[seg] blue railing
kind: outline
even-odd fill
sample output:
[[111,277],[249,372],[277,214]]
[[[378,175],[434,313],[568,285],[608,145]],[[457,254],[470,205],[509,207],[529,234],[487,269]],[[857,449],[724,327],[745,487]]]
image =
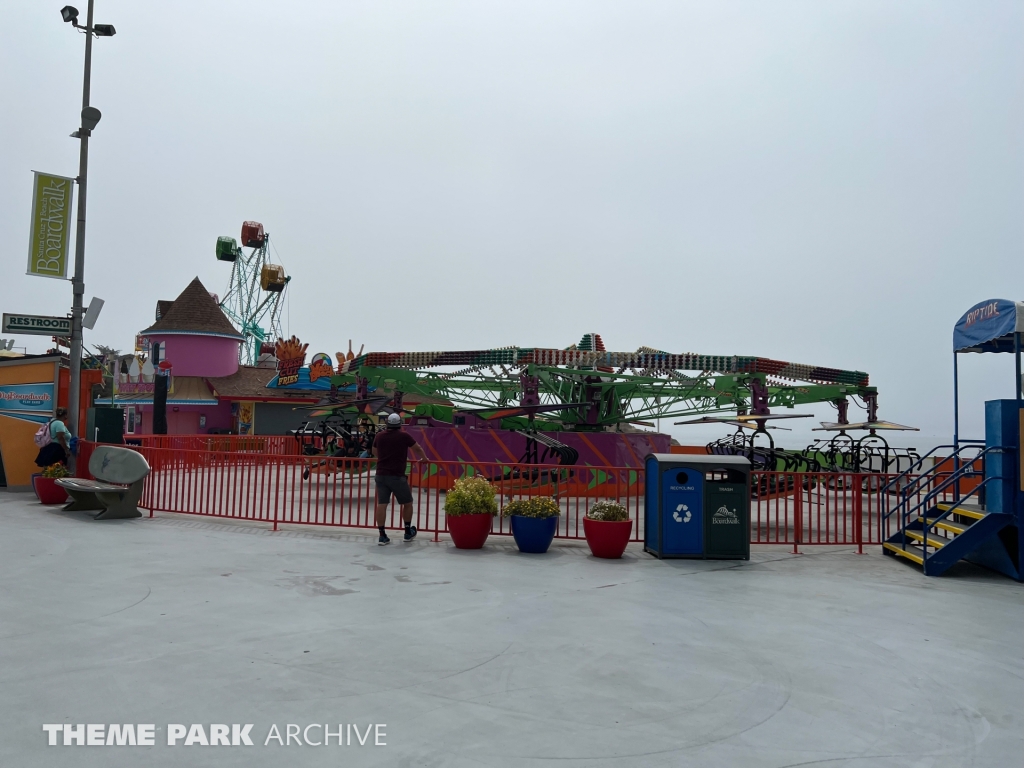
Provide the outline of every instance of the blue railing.
[[[954,459],[954,464],[958,460],[961,451],[976,450],[981,446],[975,445],[941,445],[934,448],[922,456],[907,469],[897,475],[883,487],[882,491],[888,491],[895,486],[898,490],[900,481],[909,476],[917,469],[923,465],[924,461],[930,457],[938,451],[948,449],[953,452],[942,458],[947,459]],[[926,472],[919,475],[913,475],[916,481],[936,474],[943,462],[939,462]],[[972,464],[980,455],[970,460]],[[953,471],[957,471],[959,467],[955,466]],[[963,443],[977,441],[959,441]]]
[[[883,487],[883,491],[890,492],[893,488],[901,497],[897,505],[883,516],[883,525],[887,524],[890,516],[896,513],[901,521],[905,516],[904,511],[912,495],[919,494],[923,484],[931,481],[941,474],[948,472],[943,466],[946,460],[953,460],[954,466],[951,476],[954,481],[954,501],[960,501],[959,486],[961,478],[983,476],[983,467],[977,470],[974,464],[992,449],[987,448],[969,459],[964,466],[960,466],[961,454],[966,451],[976,451],[981,447],[977,445],[963,445],[955,448],[951,445],[941,445],[935,447],[890,481]],[[925,472],[915,475],[911,474],[923,465],[924,461],[937,452],[948,448],[953,451]],[[943,489],[947,488],[949,484],[944,484]]]
[[[936,515],[927,517],[927,522],[922,522],[922,532],[923,540],[922,544],[923,560],[922,567],[923,573],[927,575],[929,558],[937,554],[937,550],[929,555],[927,549],[930,529],[950,515],[956,513],[957,507],[983,488],[990,480],[1002,480],[1002,477],[988,477],[961,499],[951,504],[949,509],[943,512],[936,508]],[[903,549],[906,550],[906,524],[902,530]],[[914,509],[920,509],[924,502]],[[935,538],[943,538],[936,533]],[[936,490],[941,492],[941,487]]]
[[[941,462],[926,472],[916,476],[899,489],[898,480],[910,471],[903,473],[888,484],[886,488],[896,485],[900,494],[900,500],[895,507],[883,516],[883,524],[888,531],[888,518],[895,513],[899,513],[901,549],[907,551],[907,528],[915,513],[922,517],[922,569],[926,575],[928,562],[937,552],[928,553],[929,534],[934,533],[934,539],[944,538],[930,530],[956,511],[957,507],[976,495],[979,499],[983,497],[985,488],[989,482],[1004,479],[998,476],[986,477],[963,497],[959,490],[960,481],[965,478],[983,475],[985,471],[976,469],[975,463],[990,453],[1013,452],[1014,448],[1001,446],[987,447],[971,459],[963,467],[959,466],[961,450],[976,450],[979,446],[960,446],[946,459],[954,459],[954,471],[944,480],[932,488],[915,504],[911,506],[912,496],[920,494],[922,481],[936,478],[940,473]],[[937,500],[950,486],[954,486],[954,497],[949,509],[943,512],[937,509]],[[936,505],[933,516],[926,514],[932,505]],[[941,448],[950,446],[939,446],[930,453]]]

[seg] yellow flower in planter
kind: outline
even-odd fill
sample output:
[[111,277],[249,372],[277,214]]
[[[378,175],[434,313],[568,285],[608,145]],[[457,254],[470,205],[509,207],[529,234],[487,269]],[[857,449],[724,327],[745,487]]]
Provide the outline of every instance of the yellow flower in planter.
[[42,477],[52,479],[56,479],[69,477],[70,473],[62,463],[55,463],[48,466],[42,471]]
[[503,509],[504,517],[518,516],[536,518],[546,518],[560,515],[560,509],[554,498],[537,496],[524,499],[517,499],[510,502]]

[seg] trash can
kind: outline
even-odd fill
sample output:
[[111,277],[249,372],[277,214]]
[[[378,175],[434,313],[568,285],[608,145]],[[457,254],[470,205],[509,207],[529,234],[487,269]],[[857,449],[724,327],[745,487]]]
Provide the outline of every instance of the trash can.
[[645,550],[659,558],[749,559],[749,462],[745,457],[686,454],[650,454],[645,459],[646,480],[645,497]]
[[125,412],[124,408],[118,407],[93,407],[87,409],[86,432],[81,436],[84,440],[106,443],[119,444],[123,443]]
[[705,531],[704,554],[709,559],[750,559],[750,512],[749,461],[744,457],[719,457],[727,459],[740,459],[741,464],[714,467],[705,472]]

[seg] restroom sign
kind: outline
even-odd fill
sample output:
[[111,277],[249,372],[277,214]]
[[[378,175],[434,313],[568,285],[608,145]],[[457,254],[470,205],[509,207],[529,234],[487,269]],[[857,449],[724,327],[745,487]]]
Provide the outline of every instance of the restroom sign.
[[61,336],[67,337],[71,335],[71,317],[40,316],[3,313],[2,328],[3,333],[38,335]]

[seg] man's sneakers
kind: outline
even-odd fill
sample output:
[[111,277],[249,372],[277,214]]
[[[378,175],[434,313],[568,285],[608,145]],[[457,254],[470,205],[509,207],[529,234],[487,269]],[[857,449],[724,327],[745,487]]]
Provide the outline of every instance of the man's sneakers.
[[[406,543],[410,542],[417,536],[417,530],[415,526],[409,526],[405,528],[404,540]],[[390,539],[385,533],[380,533],[378,540],[378,546],[384,546],[390,543]]]

